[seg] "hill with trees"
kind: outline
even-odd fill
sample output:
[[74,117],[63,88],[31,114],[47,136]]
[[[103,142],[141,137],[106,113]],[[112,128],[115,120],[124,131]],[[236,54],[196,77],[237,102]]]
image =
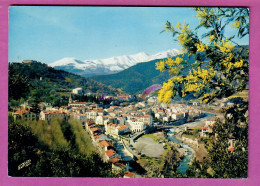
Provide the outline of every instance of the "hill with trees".
[[[153,60],[151,61],[137,64],[127,69],[115,74],[98,76],[91,77],[91,79],[116,88],[120,88],[124,91],[130,94],[140,93],[146,89],[148,87],[154,84],[162,84],[162,83],[170,78],[170,75],[166,72],[161,73],[155,68],[156,64],[156,63],[161,60]],[[186,59],[188,63],[193,63],[194,61],[193,57],[192,56],[184,55],[185,61]],[[175,60],[177,56],[175,57],[170,58]],[[186,70],[187,74],[188,70]]]
[[31,177],[110,177],[115,176],[111,171],[111,164],[104,162],[93,145],[89,135],[84,131],[80,122],[72,120],[67,121],[57,118],[53,118],[49,123],[46,121],[36,121],[28,122],[21,120],[14,121],[9,117],[8,136],[8,175],[16,177],[18,176]]
[[42,63],[37,62],[35,63],[9,63],[9,101],[13,100],[20,100],[20,102],[29,99],[36,102],[40,101],[45,102],[52,103],[52,105],[57,106],[65,105],[68,103],[69,95],[73,88],[81,87],[88,92],[97,93],[101,91],[105,91],[112,95],[118,94],[118,91],[110,86],[107,86],[101,83],[88,78],[83,77],[61,70],[57,70]]

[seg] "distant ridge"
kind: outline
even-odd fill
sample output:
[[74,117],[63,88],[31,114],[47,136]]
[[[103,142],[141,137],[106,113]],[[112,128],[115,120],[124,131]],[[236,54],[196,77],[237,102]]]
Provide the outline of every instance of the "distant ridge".
[[54,62],[48,65],[50,66],[56,68],[54,69],[64,70],[70,72],[87,77],[97,75],[101,75],[114,74],[126,69],[139,63],[144,62],[152,61],[153,60],[176,56],[176,55],[180,54],[180,51],[176,49],[173,49],[165,51],[152,55],[148,54],[149,53],[142,52],[132,55],[126,55],[108,58],[104,59],[90,60],[86,60],[82,61],[75,58],[71,58],[67,57]]

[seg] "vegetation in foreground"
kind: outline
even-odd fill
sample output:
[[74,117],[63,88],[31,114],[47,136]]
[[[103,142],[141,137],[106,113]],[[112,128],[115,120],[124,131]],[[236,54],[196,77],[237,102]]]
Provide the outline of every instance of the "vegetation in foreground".
[[[243,38],[249,34],[249,12],[247,8],[198,8],[193,8],[197,12],[197,16],[200,21],[198,26],[193,30],[189,25],[179,23],[174,27],[171,23],[167,21],[164,31],[170,32],[173,38],[182,46],[183,50],[194,57],[195,61],[193,64],[189,64],[184,58],[178,57],[175,59],[169,58],[156,63],[157,69],[162,72],[168,71],[171,78],[165,83],[158,93],[158,100],[164,103],[168,103],[176,96],[183,97],[188,94],[192,94],[205,103],[209,103],[213,102],[217,99],[232,97],[234,94],[242,96],[241,92],[247,92],[248,88],[249,58],[249,51],[247,47],[240,45],[232,39],[236,38]],[[214,136],[211,136],[206,145],[209,155],[208,159],[201,162],[194,160],[191,166],[186,172],[188,177],[198,177],[203,178],[207,177],[224,178],[236,178],[247,177],[248,169],[248,99],[236,99],[236,103],[223,109],[224,121],[217,120],[213,130]],[[224,30],[231,26],[237,31],[237,35],[226,37]],[[235,148],[228,150],[228,141],[231,137],[236,140]],[[188,74],[182,74],[187,69],[191,69]],[[200,35],[197,34],[196,30],[200,30]]]
[[95,152],[95,149],[92,144],[90,138],[82,128],[81,124],[79,122],[71,120],[67,122],[58,118],[53,118],[49,123],[45,121],[33,121],[29,123],[21,120],[14,121],[10,117],[9,121],[8,134],[8,172],[9,176],[43,177],[111,177],[116,176],[111,173],[111,164],[107,163],[104,163],[99,154]]

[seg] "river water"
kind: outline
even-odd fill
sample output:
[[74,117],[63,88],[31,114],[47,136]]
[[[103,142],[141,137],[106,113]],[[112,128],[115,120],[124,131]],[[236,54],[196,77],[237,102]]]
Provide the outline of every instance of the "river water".
[[[190,163],[194,156],[194,150],[186,144],[177,139],[174,135],[174,127],[167,133],[168,139],[173,142],[181,145],[181,147],[185,149],[187,153],[187,155],[181,160],[177,169],[179,171],[183,174],[186,174],[186,170],[188,169]],[[205,121],[207,119],[214,117],[214,114],[208,113],[206,113],[205,117],[201,118],[197,121],[188,123],[185,123],[185,125],[190,124],[192,124],[199,121]]]
[[167,135],[168,135],[168,139],[173,142],[181,145],[181,147],[185,149],[187,153],[187,155],[181,160],[177,169],[179,171],[183,174],[185,174],[187,169],[188,169],[189,165],[189,164],[191,161],[194,155],[194,150],[186,144],[180,141],[175,137],[171,131],[169,131]]

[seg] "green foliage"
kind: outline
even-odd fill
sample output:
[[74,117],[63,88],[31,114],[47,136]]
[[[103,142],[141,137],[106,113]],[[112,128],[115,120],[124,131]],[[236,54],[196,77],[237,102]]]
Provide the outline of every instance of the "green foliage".
[[75,137],[75,144],[79,152],[85,154],[90,154],[94,149],[93,145],[92,145],[90,137],[85,134],[87,133],[83,130],[82,125],[79,121],[74,120],[70,120],[69,123],[71,126],[73,133],[73,134]]
[[[154,68],[155,64],[160,60],[154,60],[152,61],[143,63],[139,63],[127,69],[115,74],[109,75],[98,76],[90,77],[96,81],[98,81],[107,85],[111,85],[113,87],[118,88],[122,88],[122,90],[130,94],[134,94],[143,92],[146,88],[154,84],[161,84],[168,79],[169,79],[170,75],[166,72],[161,73]],[[184,59],[189,59],[189,63],[193,63],[194,61],[192,57],[187,57],[189,56],[185,54]],[[187,69],[185,73],[189,73]],[[174,60],[177,57],[173,57]]]
[[[231,26],[232,21],[234,29],[237,29],[238,37],[245,37],[248,33],[248,10],[245,8],[194,8],[200,21],[200,22],[196,29],[200,31],[203,37],[199,36],[196,31],[186,24],[177,24],[175,29],[168,21],[165,26],[166,31],[170,32],[178,43],[183,47],[183,50],[189,54],[194,56],[195,62],[191,64],[182,58],[162,60],[156,63],[157,69],[163,72],[166,70],[175,77],[168,80],[168,82],[163,84],[163,88],[159,91],[158,96],[159,100],[165,103],[168,103],[170,99],[178,94],[184,96],[189,93],[193,93],[197,98],[201,98],[205,103],[210,102],[215,98],[229,97],[235,93],[245,90],[248,84],[248,60],[249,54],[248,47],[240,45],[233,41],[234,36],[228,38],[224,35],[226,27]],[[188,75],[182,73],[185,69],[189,69],[192,67]],[[202,40],[207,36],[208,42]]]
[[[246,90],[248,85],[249,61],[249,51],[247,46],[240,45],[234,41],[235,35],[228,38],[224,35],[226,28],[232,26],[236,29],[238,38],[245,37],[249,32],[249,16],[247,8],[207,8],[194,8],[200,21],[195,30],[191,28],[186,23],[182,24],[178,23],[174,28],[168,20],[165,26],[165,31],[170,32],[175,39],[189,55],[193,55],[195,62],[191,64],[182,58],[162,60],[156,63],[157,69],[163,72],[167,71],[174,76],[163,84],[162,88],[158,93],[158,98],[160,102],[169,103],[171,99],[177,95],[182,96],[191,93],[204,102],[209,103],[217,99],[226,98],[236,93]],[[201,162],[194,160],[186,173],[188,177],[204,178],[204,177],[227,178],[236,178],[247,177],[248,161],[248,103],[240,98],[230,99],[236,105],[222,109],[224,116],[224,122],[217,121],[213,129],[215,136],[211,136],[209,140],[204,140],[208,151],[208,159]],[[233,150],[228,151],[229,145],[228,143],[230,135],[234,137],[236,142]],[[188,75],[181,72],[192,68]],[[201,37],[195,31],[199,29]],[[209,42],[202,40],[206,37]]]
[[81,87],[85,90],[90,91],[95,93],[99,90],[104,90],[112,95],[118,93],[118,91],[101,83],[95,81],[91,79],[82,77],[62,70],[56,70],[50,67],[45,64],[39,63],[32,64],[10,63],[9,66],[9,101],[18,100],[21,98],[27,99],[30,98],[33,102],[37,103],[41,101],[51,103],[55,106],[68,105],[69,95],[65,96],[58,93],[61,91],[71,92],[71,89],[78,87]]
[[[81,135],[81,143],[89,143],[83,138],[82,126],[80,130],[78,123],[73,123],[71,124],[58,118],[54,118],[49,125],[47,122],[39,121],[35,121],[28,123],[22,120],[15,121],[11,120],[9,121],[8,134],[8,175],[13,176],[47,177],[113,177],[111,164],[103,162],[99,155],[91,151],[91,143],[85,146],[90,149],[86,152],[81,153],[75,144],[74,138],[74,134]],[[32,163],[18,170],[18,166],[29,159]],[[78,132],[73,131],[74,129]],[[84,135],[87,136],[86,132]]]
[[52,139],[53,137],[52,142],[53,140],[52,148],[55,149],[66,149],[68,147],[68,143],[64,137],[64,136],[61,129],[60,123],[62,122],[61,119],[57,118],[53,118],[50,123],[51,123],[50,128],[51,126]]

